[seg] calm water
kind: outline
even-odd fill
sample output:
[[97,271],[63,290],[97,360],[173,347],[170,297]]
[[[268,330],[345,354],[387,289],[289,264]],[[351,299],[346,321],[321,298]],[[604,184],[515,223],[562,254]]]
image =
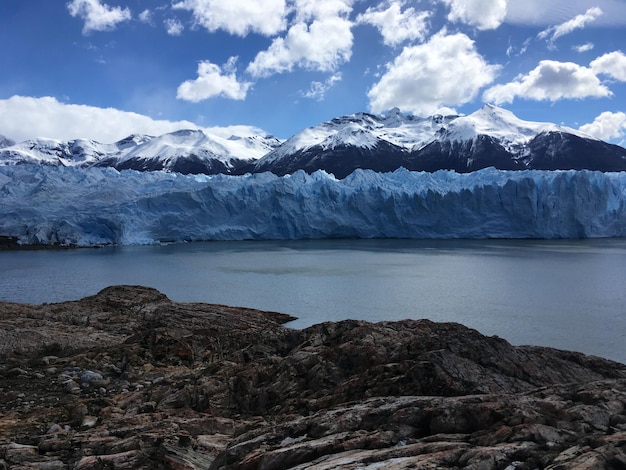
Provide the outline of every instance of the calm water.
[[94,294],[102,288],[114,284],[139,284],[155,287],[177,301],[198,301],[243,306],[289,313],[300,318],[289,325],[298,328],[325,321],[354,318],[372,321],[418,318],[460,322],[487,335],[498,335],[515,344],[543,345],[575,350],[626,362],[626,239],[563,241],[444,241],[350,240],[272,242],[219,242],[172,245],[48,251],[0,252],[0,300],[36,303],[63,301]]

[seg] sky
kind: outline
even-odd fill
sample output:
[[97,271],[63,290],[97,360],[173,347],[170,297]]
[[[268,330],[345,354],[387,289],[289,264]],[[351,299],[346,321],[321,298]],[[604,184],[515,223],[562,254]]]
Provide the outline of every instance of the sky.
[[395,107],[420,117],[436,114],[471,114],[487,102],[508,109],[523,120],[555,122],[619,145],[626,145],[626,0],[83,0],[0,0],[0,133],[17,142],[39,136],[63,140],[85,137],[109,144],[133,133],[157,135],[183,128],[200,128],[221,136],[268,133],[284,140],[303,129],[340,116],[359,112],[384,113]]

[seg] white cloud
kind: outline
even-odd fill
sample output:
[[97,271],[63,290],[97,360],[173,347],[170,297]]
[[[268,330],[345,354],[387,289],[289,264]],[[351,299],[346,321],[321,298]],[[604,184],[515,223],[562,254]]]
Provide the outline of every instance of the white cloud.
[[449,21],[465,23],[475,27],[480,30],[496,29],[501,25],[505,18],[507,10],[507,0],[440,0],[451,8],[448,17]]
[[245,36],[252,32],[272,37],[285,29],[287,10],[285,0],[182,0],[173,4],[171,8],[191,11],[195,23],[205,28],[211,33],[221,29],[233,35]]
[[351,56],[353,40],[351,29],[352,23],[346,18],[351,9],[351,0],[296,0],[296,17],[295,22],[289,29],[286,36],[275,38],[267,50],[259,52],[255,58],[248,66],[247,71],[255,77],[264,77],[277,73],[290,72],[296,67],[301,67],[306,69],[326,72],[335,70],[339,65],[349,60]]
[[349,21],[338,18],[327,19],[315,21],[309,26],[304,23],[298,23],[292,26],[285,38],[276,38],[266,51],[261,51],[249,65],[247,71],[256,77],[265,77],[276,73],[291,72],[295,66],[311,70],[324,71],[332,71],[339,65],[349,60],[351,56],[353,37],[350,29],[351,25]]
[[546,26],[564,23],[582,13],[584,9],[593,6],[601,9],[605,15],[595,18],[594,26],[615,26],[626,25],[626,5],[623,0],[596,0],[589,2],[566,0],[525,0],[523,1],[509,1],[505,21],[512,24],[538,26]]
[[580,53],[582,53],[590,51],[595,47],[593,43],[587,43],[579,45],[578,45],[574,47],[574,51],[575,50]]
[[528,48],[533,40],[532,36],[531,38],[526,39],[519,48],[519,50],[517,46],[510,43],[506,51],[507,57],[516,56],[522,56],[527,52]]
[[225,65],[221,67],[208,61],[203,61],[198,64],[198,78],[194,80],[188,80],[184,82],[178,87],[177,94],[177,98],[187,101],[196,102],[202,101],[214,97],[222,97],[237,100],[241,100],[245,99],[248,90],[252,84],[249,82],[239,82],[235,74],[237,57],[231,57]]
[[79,17],[85,21],[82,32],[87,34],[93,31],[112,31],[119,23],[130,20],[132,17],[131,12],[128,8],[112,7],[106,4],[101,4],[99,0],[73,0],[66,5],[71,16],[75,17]]
[[597,74],[606,74],[622,82],[626,82],[626,55],[620,51],[615,51],[599,57],[590,63],[591,69]]
[[387,65],[387,71],[368,93],[372,112],[381,112],[397,106],[406,111],[410,111],[420,115],[428,115],[445,106],[457,106],[471,101],[482,87],[492,82],[500,67],[488,64],[477,52],[473,40],[461,33],[450,35],[442,32],[435,35],[425,44],[405,47],[399,56],[391,63]]
[[139,20],[144,23],[152,25],[153,23],[153,15],[151,10],[147,9],[144,9],[138,16]]
[[516,97],[540,101],[556,101],[562,99],[580,99],[590,97],[606,97],[612,95],[611,91],[604,85],[600,81],[592,69],[570,62],[560,62],[549,60],[542,60],[536,68],[526,75],[519,76],[512,82],[502,85],[497,85],[485,91],[483,97],[485,101],[499,104],[512,102]]
[[605,141],[612,139],[621,138],[626,135],[626,113],[622,112],[603,112],[591,123],[580,126],[580,130],[597,138]]
[[183,24],[178,19],[174,18],[169,18],[164,21],[164,23],[167,33],[172,36],[179,36],[183,33],[184,28]]
[[338,82],[342,80],[342,73],[335,73],[323,82],[315,81],[311,82],[310,89],[306,92],[302,93],[303,97],[320,101],[324,100],[327,92]]
[[497,104],[511,103],[516,97],[540,101],[556,101],[562,99],[579,99],[591,97],[605,97],[612,96],[612,93],[597,75],[604,74],[622,82],[626,82],[626,56],[620,51],[615,51],[599,57],[591,62],[589,68],[570,62],[560,62],[549,60],[541,61],[537,67],[526,75],[519,76],[510,83],[495,86],[485,91],[483,100]]
[[0,133],[18,142],[37,137],[45,137],[63,140],[69,140],[77,138],[86,138],[105,143],[115,142],[133,133],[157,135],[182,129],[202,129],[208,132],[226,137],[234,134],[244,136],[264,134],[261,129],[245,126],[238,126],[221,128],[215,127],[203,128],[190,121],[178,121],[156,120],[144,115],[111,108],[100,108],[91,106],[62,103],[52,97],[36,97],[14,96],[7,99],[0,99]]
[[344,17],[352,12],[352,4],[354,0],[294,0],[294,7],[296,14],[295,22],[307,22],[317,19],[335,17]]
[[396,46],[404,42],[417,40],[423,41],[428,31],[428,20],[431,12],[425,11],[416,12],[414,8],[410,7],[403,11],[402,8],[405,4],[405,0],[389,0],[377,6],[368,8],[365,12],[357,17],[357,23],[371,24],[377,28],[383,37],[384,44],[391,46]]
[[577,29],[582,29],[588,24],[593,22],[603,15],[603,11],[597,7],[589,8],[584,14],[577,15],[572,19],[564,22],[556,26],[551,27],[539,33],[538,36],[541,39],[547,39],[551,44],[558,38],[571,33]]

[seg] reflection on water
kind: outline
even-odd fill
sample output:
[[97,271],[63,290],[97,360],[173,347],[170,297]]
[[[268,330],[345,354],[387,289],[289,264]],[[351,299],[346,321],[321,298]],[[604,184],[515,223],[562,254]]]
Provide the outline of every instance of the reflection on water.
[[516,344],[535,344],[577,350],[626,362],[626,290],[623,286],[626,275],[626,239],[556,241],[514,240],[343,240],[264,242],[217,242],[154,246],[48,251],[0,252],[0,299],[32,303],[53,302],[84,297],[112,284],[141,284],[157,288],[174,300],[211,302],[287,312],[300,318],[289,326],[300,328],[319,322],[354,318],[374,321],[416,318],[460,322],[489,335],[498,335]]

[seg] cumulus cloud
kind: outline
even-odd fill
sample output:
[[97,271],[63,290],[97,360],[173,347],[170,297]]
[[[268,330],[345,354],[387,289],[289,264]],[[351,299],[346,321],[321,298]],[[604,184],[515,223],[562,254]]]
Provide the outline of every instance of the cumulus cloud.
[[556,101],[562,99],[579,99],[591,97],[605,97],[612,96],[612,92],[600,79],[598,75],[607,75],[618,81],[626,82],[626,56],[620,51],[615,51],[599,57],[591,62],[589,67],[582,66],[571,62],[561,62],[549,60],[541,61],[537,67],[526,75],[520,75],[510,83],[497,85],[485,91],[483,98],[486,101],[498,104],[513,102],[516,97],[540,101]]
[[405,47],[399,56],[391,63],[387,65],[387,70],[378,82],[368,91],[372,111],[378,113],[396,106],[419,115],[428,115],[445,106],[458,106],[473,100],[481,88],[493,81],[498,70],[498,66],[488,64],[475,48],[474,42],[464,34],[459,33],[451,35],[442,32],[435,35],[425,44]]
[[245,36],[252,32],[272,37],[285,29],[287,10],[285,0],[196,0],[182,0],[173,4],[171,8],[191,11],[195,23],[211,32],[222,30],[234,35]]
[[63,140],[69,140],[77,138],[86,138],[105,143],[115,142],[133,133],[157,135],[182,129],[202,129],[208,132],[226,137],[234,134],[244,136],[264,134],[261,129],[245,126],[203,128],[190,121],[178,121],[156,120],[144,115],[115,109],[63,103],[52,97],[36,97],[15,96],[0,100],[0,133],[18,142],[38,137],[45,137]]
[[505,18],[507,10],[507,0],[440,0],[450,7],[449,20],[455,22],[462,22],[482,30],[496,29],[501,25]]
[[580,130],[601,140],[607,140],[621,138],[626,135],[626,113],[622,112],[603,112],[591,123],[580,126]]
[[255,77],[265,77],[276,73],[291,72],[296,66],[306,69],[326,72],[335,70],[339,65],[349,60],[351,56],[353,40],[351,29],[352,24],[347,17],[352,8],[352,0],[295,0],[296,16],[294,22],[284,37],[275,38],[267,50],[259,52],[246,70]]
[[311,82],[310,89],[302,94],[303,97],[319,101],[323,101],[326,97],[326,93],[338,82],[342,80],[342,73],[335,73],[323,82],[315,81]]
[[354,0],[293,0],[293,6],[296,14],[295,19],[296,22],[306,22],[322,18],[336,17],[339,16],[344,17],[351,13]]
[[509,83],[495,86],[485,91],[483,98],[486,101],[498,104],[513,102],[516,97],[540,101],[556,101],[562,99],[580,99],[590,97],[606,97],[612,95],[611,91],[601,82],[592,69],[570,62],[561,62],[549,60],[542,60],[536,68],[526,75],[519,76],[513,81]]
[[597,20],[597,18],[603,15],[603,11],[597,7],[589,8],[584,14],[577,15],[572,19],[555,26],[549,28],[539,33],[538,36],[541,39],[545,39],[552,43],[562,36],[569,34],[578,29],[582,29],[588,24]]
[[237,100],[241,100],[245,99],[248,90],[252,84],[249,82],[239,82],[236,76],[236,67],[237,57],[232,57],[221,67],[208,61],[201,61],[198,65],[197,73],[199,77],[194,80],[188,80],[184,82],[178,87],[177,94],[177,98],[187,101],[196,102],[202,101],[214,97],[222,97]]
[[620,51],[615,51],[599,57],[590,63],[591,69],[597,74],[603,74],[611,76],[613,78],[622,82],[626,82],[626,55]]
[[118,7],[112,7],[106,4],[101,4],[99,0],[73,0],[66,5],[71,16],[80,18],[84,20],[83,34],[87,34],[93,31],[112,31],[119,23],[130,20],[132,16],[130,9]]
[[391,46],[396,46],[404,42],[417,40],[423,41],[428,31],[428,20],[430,16],[430,12],[426,11],[416,12],[413,7],[408,8],[402,12],[402,7],[407,3],[403,0],[389,0],[386,2],[382,3],[376,7],[371,7],[357,17],[357,23],[373,25],[378,29],[383,37],[384,44]]
[[178,19],[174,18],[169,18],[164,21],[164,23],[167,33],[172,36],[179,36],[183,33],[184,28],[183,24]]

